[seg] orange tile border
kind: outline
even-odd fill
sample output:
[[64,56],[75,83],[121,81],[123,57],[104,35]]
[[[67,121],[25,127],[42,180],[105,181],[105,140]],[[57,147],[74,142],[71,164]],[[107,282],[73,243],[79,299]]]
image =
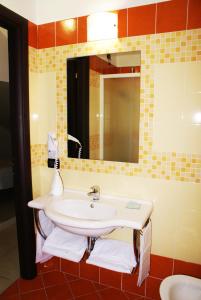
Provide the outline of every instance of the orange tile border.
[[193,29],[200,28],[201,26],[201,1],[199,0],[189,0],[188,13],[188,20],[187,29]]
[[60,46],[72,44],[76,44],[77,42],[77,34],[78,36],[77,29],[78,31],[77,22],[77,18],[71,18],[73,19],[68,19],[56,22],[56,46]]
[[53,21],[52,23],[48,23],[41,25],[38,26],[38,49],[41,49],[53,47],[55,46],[55,24]]
[[157,6],[157,10],[156,29],[156,33],[160,33],[177,31],[184,30],[186,29],[187,21],[187,5],[188,1],[186,0],[173,0],[171,1],[158,3]]
[[128,8],[128,36],[135,36],[151,34],[155,33],[155,29],[156,9],[156,4],[149,4],[151,5],[140,6],[136,7]]
[[[200,0],[176,0],[155,4],[134,7],[122,9],[117,11],[118,15],[118,37],[123,38],[129,36],[141,35],[166,32],[170,32],[188,29],[195,29],[201,27],[201,4]],[[68,20],[61,20],[57,22],[57,35],[56,33],[57,46],[74,44],[77,43],[83,43],[87,42],[87,16],[81,16],[83,17],[74,18],[76,26],[75,31],[68,30],[63,28],[63,24]],[[40,25],[36,25],[30,22],[29,23],[29,46],[41,49],[52,47],[55,45],[55,32],[53,33],[51,24],[55,24],[54,22]],[[38,28],[38,37],[35,36],[36,28]]]
[[118,14],[118,37],[120,38],[127,37],[128,35],[128,9],[122,9],[117,12]]
[[87,42],[87,16],[82,16],[84,17],[78,17],[78,43],[82,43]]
[[34,48],[38,48],[38,30],[37,25],[29,21],[28,22],[28,44],[29,46]]

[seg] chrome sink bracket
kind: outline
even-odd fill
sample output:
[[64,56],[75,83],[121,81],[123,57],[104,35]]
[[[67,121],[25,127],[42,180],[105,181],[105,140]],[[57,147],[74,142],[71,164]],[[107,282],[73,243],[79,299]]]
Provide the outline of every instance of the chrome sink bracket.
[[133,229],[133,248],[135,259],[136,257],[137,264],[139,263],[139,259],[138,246],[138,240],[139,230]]
[[138,266],[139,261],[138,256],[138,251],[137,244],[139,232],[139,230],[135,229],[133,229],[133,248],[134,256],[136,260],[137,264],[136,267],[134,267],[131,273],[131,274],[135,273],[136,270]]
[[87,239],[88,243],[87,252],[90,254],[94,247],[95,241],[96,243],[97,238],[93,237],[88,237]]
[[135,272],[139,264],[139,259],[138,246],[137,246],[138,244],[139,230],[133,229],[133,246],[134,256],[136,259],[137,264],[136,267],[134,267],[131,273],[132,275]]
[[137,264],[135,268],[133,269],[132,274],[134,273],[138,266],[140,261],[140,251],[139,253],[140,245],[140,235],[144,234],[143,233],[143,228],[145,228],[147,225],[151,220],[149,217],[147,220],[142,229],[139,230],[133,229],[133,247],[134,253],[136,260]]
[[151,223],[151,219],[149,218],[148,218],[143,227],[140,231],[139,229],[139,232],[142,236],[143,232],[143,229],[147,226],[150,221]]
[[36,227],[39,233],[42,237],[42,238],[46,240],[47,237],[42,228],[40,222],[39,215],[39,211],[41,210],[37,209],[33,209],[34,215],[34,219]]

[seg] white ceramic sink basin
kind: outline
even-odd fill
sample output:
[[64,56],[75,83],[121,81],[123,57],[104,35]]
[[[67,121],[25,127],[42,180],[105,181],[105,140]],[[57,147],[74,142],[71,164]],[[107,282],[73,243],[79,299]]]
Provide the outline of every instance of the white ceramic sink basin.
[[65,200],[60,200],[53,203],[52,207],[55,211],[56,212],[66,216],[75,218],[79,219],[90,220],[107,220],[113,217],[116,213],[116,209],[113,207],[109,205],[96,202],[87,201],[79,200],[69,200],[63,199]]
[[[142,229],[152,212],[152,201],[137,200],[121,197],[101,195],[100,200],[96,201],[91,201],[87,193],[71,190],[65,190],[64,194],[58,197],[50,195],[38,198],[28,203],[30,207],[44,210],[45,214],[58,226],[70,232],[91,237],[96,237],[107,234],[117,228],[125,227],[139,230]],[[132,200],[135,205],[127,206]]]

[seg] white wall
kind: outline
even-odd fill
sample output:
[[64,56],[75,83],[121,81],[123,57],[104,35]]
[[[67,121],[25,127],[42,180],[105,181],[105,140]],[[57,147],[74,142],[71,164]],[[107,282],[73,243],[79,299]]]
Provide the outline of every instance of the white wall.
[[[31,140],[31,144],[47,144],[47,136],[49,131],[56,132],[56,100],[55,102],[56,96],[56,75],[54,72],[42,73],[42,74],[30,72],[29,75],[29,83],[30,105],[30,122]],[[48,109],[48,115],[47,112],[47,107]]]
[[186,62],[184,63],[171,63],[155,65],[154,70],[154,92],[156,104],[155,109],[153,147],[154,151],[163,152],[194,153],[201,154],[201,90],[200,86],[201,70],[201,62]]
[[72,2],[64,0],[56,0],[58,1],[50,0],[36,0],[36,11],[37,17],[36,21],[38,25],[39,24],[75,17],[82,16],[97,12],[113,10],[131,7],[156,2],[161,2],[161,0],[102,0],[75,0]]
[[1,4],[6,7],[20,15],[29,20],[35,23],[36,21],[36,0],[0,0],[0,4]]
[[147,4],[166,1],[168,0],[100,0],[76,0],[72,1],[62,0],[27,0],[1,0],[0,3],[10,9],[36,24],[41,24],[65,19],[74,17],[83,16],[93,13],[103,11],[114,10]]

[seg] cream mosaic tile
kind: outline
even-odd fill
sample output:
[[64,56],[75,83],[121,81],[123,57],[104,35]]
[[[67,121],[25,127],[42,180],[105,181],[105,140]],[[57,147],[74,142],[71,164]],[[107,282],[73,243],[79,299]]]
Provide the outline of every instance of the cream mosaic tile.
[[[61,151],[61,168],[101,173],[110,173],[123,174],[129,176],[138,176],[199,183],[201,182],[201,156],[196,154],[182,153],[156,153],[152,150],[153,138],[154,98],[154,89],[153,68],[155,64],[196,61],[201,61],[201,29],[164,33],[153,35],[132,37],[109,41],[93,42],[67,46],[36,50],[29,47],[29,63],[30,71],[37,72],[56,71],[57,87],[57,135],[59,140]],[[67,140],[66,134],[67,130],[66,113],[67,89],[66,84],[67,80],[66,75],[66,58],[73,57],[106,53],[132,51],[141,50],[141,89],[140,112],[140,135],[139,162],[138,164],[77,159],[67,158],[66,144]],[[31,145],[32,161],[32,165],[46,165],[47,155],[46,145]]]

